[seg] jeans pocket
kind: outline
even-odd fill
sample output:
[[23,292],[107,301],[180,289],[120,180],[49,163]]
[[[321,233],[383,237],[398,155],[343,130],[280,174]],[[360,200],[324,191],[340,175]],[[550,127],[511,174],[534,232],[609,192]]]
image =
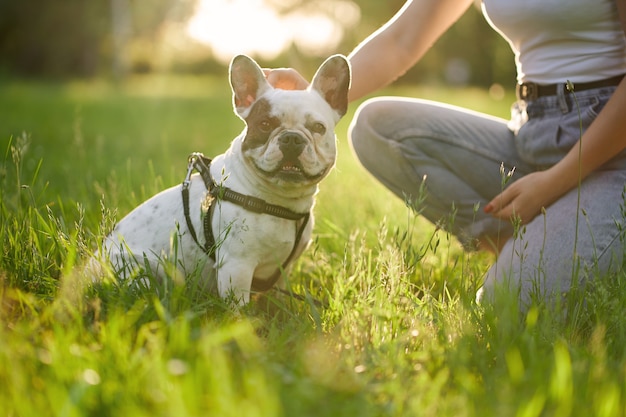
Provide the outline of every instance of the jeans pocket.
[[543,117],[531,118],[519,129],[516,139],[516,148],[519,155],[523,161],[536,169],[542,169],[555,163],[560,159],[560,152],[556,143],[559,130],[559,122],[558,117],[553,117],[545,114]]
[[553,165],[565,156],[574,145],[578,142],[582,135],[596,118],[608,100],[595,97],[591,97],[579,103],[572,99],[569,112],[565,113],[552,109],[537,117],[532,117],[520,128],[516,140],[516,146],[521,158],[527,163],[534,166],[538,169],[543,169]]
[[582,135],[596,118],[606,103],[607,102],[596,97],[592,97],[586,102],[582,104],[578,104],[573,100],[572,110],[562,116],[559,122],[559,128],[557,133],[556,142],[560,149],[562,149],[565,153],[580,139]]

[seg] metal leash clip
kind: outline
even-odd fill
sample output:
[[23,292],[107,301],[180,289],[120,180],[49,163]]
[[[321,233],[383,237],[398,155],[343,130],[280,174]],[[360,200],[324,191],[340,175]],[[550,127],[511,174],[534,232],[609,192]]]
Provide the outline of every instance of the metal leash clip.
[[197,152],[193,152],[188,158],[188,166],[186,175],[184,180],[182,184],[184,190],[189,188],[190,180],[191,175],[195,167],[196,162],[200,156],[201,154]]

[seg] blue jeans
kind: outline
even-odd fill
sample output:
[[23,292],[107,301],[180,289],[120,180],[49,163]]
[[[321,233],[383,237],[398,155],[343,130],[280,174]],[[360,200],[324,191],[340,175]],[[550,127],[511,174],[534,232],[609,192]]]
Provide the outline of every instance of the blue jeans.
[[[527,303],[535,295],[543,298],[567,292],[573,284],[584,284],[589,277],[621,268],[624,248],[624,189],[626,182],[626,151],[620,154],[585,179],[580,187],[564,195],[528,224],[520,228],[483,213],[483,206],[516,179],[531,172],[545,169],[559,161],[580,138],[580,132],[588,127],[616,89],[611,87],[570,93],[561,88],[555,96],[542,97],[531,102],[519,101],[513,105],[509,121],[447,105],[423,100],[383,97],[367,101],[359,109],[352,123],[349,134],[354,152],[368,171],[399,197],[411,201],[415,209],[429,220],[449,230],[468,248],[478,240],[495,242],[510,237],[485,277],[484,292],[492,295],[496,283],[511,285],[520,290],[522,302]],[[502,178],[511,172],[511,178],[506,181]]]

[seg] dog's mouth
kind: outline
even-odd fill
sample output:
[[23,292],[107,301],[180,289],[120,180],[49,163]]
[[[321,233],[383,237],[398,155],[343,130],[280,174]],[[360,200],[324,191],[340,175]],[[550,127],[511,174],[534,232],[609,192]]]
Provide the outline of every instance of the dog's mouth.
[[274,173],[287,174],[304,175],[304,172],[302,166],[299,162],[295,162],[287,161],[285,162],[278,166],[280,167]]
[[271,174],[279,179],[291,182],[298,182],[303,181],[308,179],[305,171],[302,165],[299,161],[283,160]]
[[291,182],[315,181],[320,179],[324,174],[324,172],[312,175],[306,173],[305,169],[299,161],[294,160],[285,159],[279,163],[275,169],[271,171],[267,171],[257,166],[258,169],[266,175],[270,177],[277,178],[284,181]]

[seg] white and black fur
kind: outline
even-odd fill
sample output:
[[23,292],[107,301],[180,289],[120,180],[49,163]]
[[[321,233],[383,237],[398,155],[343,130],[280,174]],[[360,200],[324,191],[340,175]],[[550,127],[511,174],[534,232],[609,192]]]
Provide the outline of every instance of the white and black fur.
[[[335,125],[347,111],[350,70],[346,57],[336,55],[329,58],[320,66],[307,90],[283,90],[273,88],[267,81],[261,68],[249,57],[240,54],[232,60],[229,70],[235,113],[246,122],[246,128],[235,138],[226,152],[214,158],[210,170],[214,181],[239,193],[262,199],[271,204],[282,206],[296,213],[312,213],[319,183],[334,166],[336,158]],[[147,265],[157,274],[164,258],[173,261],[172,238],[177,239],[175,263],[184,274],[201,268],[202,277],[208,284],[215,278],[220,297],[233,295],[239,304],[246,304],[250,298],[252,279],[270,279],[294,250],[295,260],[309,244],[313,223],[312,215],[296,248],[296,221],[249,211],[233,203],[216,199],[211,225],[217,244],[214,263],[190,236],[184,217],[180,185],[161,192],[140,205],[120,221],[104,242],[98,257],[111,263],[118,276],[128,276],[133,267]],[[203,206],[208,191],[199,175],[192,175],[189,184],[190,218],[195,230],[202,230]]]

